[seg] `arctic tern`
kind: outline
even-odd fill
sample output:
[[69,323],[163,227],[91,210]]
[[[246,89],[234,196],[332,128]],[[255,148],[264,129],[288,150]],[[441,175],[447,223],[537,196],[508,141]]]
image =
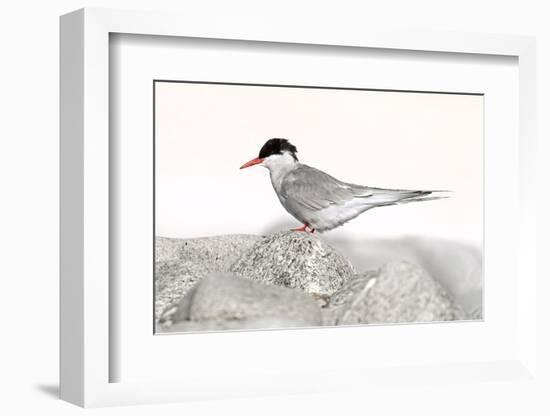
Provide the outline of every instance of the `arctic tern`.
[[347,183],[339,180],[322,171],[299,162],[297,156],[297,148],[286,139],[280,138],[272,138],[265,143],[259,152],[259,156],[242,165],[240,169],[258,165],[266,167],[269,171],[273,187],[283,207],[304,226],[292,230],[298,231],[321,232],[333,229],[355,218],[362,213],[372,208],[412,202],[447,198],[440,193],[448,191],[407,190],[378,188]]

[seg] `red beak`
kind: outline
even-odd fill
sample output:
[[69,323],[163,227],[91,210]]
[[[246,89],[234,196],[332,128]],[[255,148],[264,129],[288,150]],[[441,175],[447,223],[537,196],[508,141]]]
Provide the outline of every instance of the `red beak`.
[[261,163],[265,160],[262,158],[256,158],[249,161],[240,167],[240,169],[242,169],[256,165]]

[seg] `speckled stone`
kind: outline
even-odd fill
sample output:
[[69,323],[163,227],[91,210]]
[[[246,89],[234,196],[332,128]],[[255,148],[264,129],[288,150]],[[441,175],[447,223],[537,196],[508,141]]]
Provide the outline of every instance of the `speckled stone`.
[[355,273],[352,265],[348,260],[316,234],[292,231],[285,231],[270,235],[256,242],[250,250],[243,255],[231,266],[230,271],[240,276],[273,285],[302,289],[303,291],[320,295],[330,295],[340,288],[347,279]]
[[302,291],[269,285],[236,276],[229,273],[212,273],[197,283],[173,310],[168,311],[162,322],[164,331],[168,331],[232,329],[240,329],[317,326],[321,325],[321,311],[316,302],[308,295]]
[[178,303],[192,286],[210,272],[226,272],[236,259],[252,247],[254,243],[263,237],[252,235],[224,235],[220,236],[186,239],[181,239],[160,237],[156,237],[155,258],[155,317],[157,321],[167,309]]
[[253,318],[244,320],[215,320],[193,321],[182,321],[171,325],[157,324],[156,333],[174,333],[197,332],[239,331],[248,330],[254,330],[277,329],[305,327],[301,325],[296,325],[295,321],[282,318],[275,319],[261,318]]
[[155,264],[155,316],[158,320],[162,313],[170,306],[180,301],[185,294],[191,289],[196,282],[204,277],[207,273],[204,267],[193,263],[179,260],[163,260]]
[[323,320],[324,325],[338,325],[442,321],[465,319],[464,313],[454,304],[444,289],[421,268],[411,263],[401,261],[389,263],[377,270],[365,272],[352,278],[338,291],[331,298],[327,309],[324,313]]
[[189,263],[199,264],[206,268],[210,272],[220,271],[218,272],[228,271],[230,266],[245,252],[249,250],[256,242],[262,239],[262,236],[244,235],[227,235],[186,239],[182,239],[161,237],[157,237],[155,244],[155,260],[159,262],[167,260],[182,260]]

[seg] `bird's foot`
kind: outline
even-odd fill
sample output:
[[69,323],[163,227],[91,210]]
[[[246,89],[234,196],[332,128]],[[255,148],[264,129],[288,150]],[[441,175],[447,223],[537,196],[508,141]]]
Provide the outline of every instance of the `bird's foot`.
[[299,227],[291,229],[291,231],[297,231],[306,232],[307,230],[308,226],[309,225],[305,224],[301,227]]
[[314,233],[315,231],[315,229],[309,228],[309,225],[307,224],[305,224],[301,227],[291,229],[291,231],[296,231],[307,232]]

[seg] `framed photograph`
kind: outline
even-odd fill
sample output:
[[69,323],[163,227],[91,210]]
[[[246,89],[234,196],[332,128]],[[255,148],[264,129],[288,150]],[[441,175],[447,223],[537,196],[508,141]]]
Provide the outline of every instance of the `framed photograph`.
[[440,33],[333,32],[314,25],[306,32],[247,19],[204,27],[190,16],[86,8],[61,17],[61,398],[84,407],[329,391],[355,386],[375,388],[381,379],[391,383],[442,381],[522,380],[534,376],[536,306],[532,301],[536,283],[534,221],[534,40],[528,37]]
[[[157,332],[166,333],[208,330],[255,329],[482,319],[483,167],[483,95],[475,93],[416,92],[325,87],[212,83],[171,80],[154,80],[155,167],[154,200],[155,246],[155,320]],[[342,175],[363,177],[382,183],[395,182],[394,189],[360,185],[341,180],[301,161],[310,158],[327,161]],[[246,150],[255,157],[240,167],[265,166],[270,174],[239,172],[237,162]],[[256,140],[259,131],[272,131],[271,138]],[[413,183],[423,183],[418,190]]]

